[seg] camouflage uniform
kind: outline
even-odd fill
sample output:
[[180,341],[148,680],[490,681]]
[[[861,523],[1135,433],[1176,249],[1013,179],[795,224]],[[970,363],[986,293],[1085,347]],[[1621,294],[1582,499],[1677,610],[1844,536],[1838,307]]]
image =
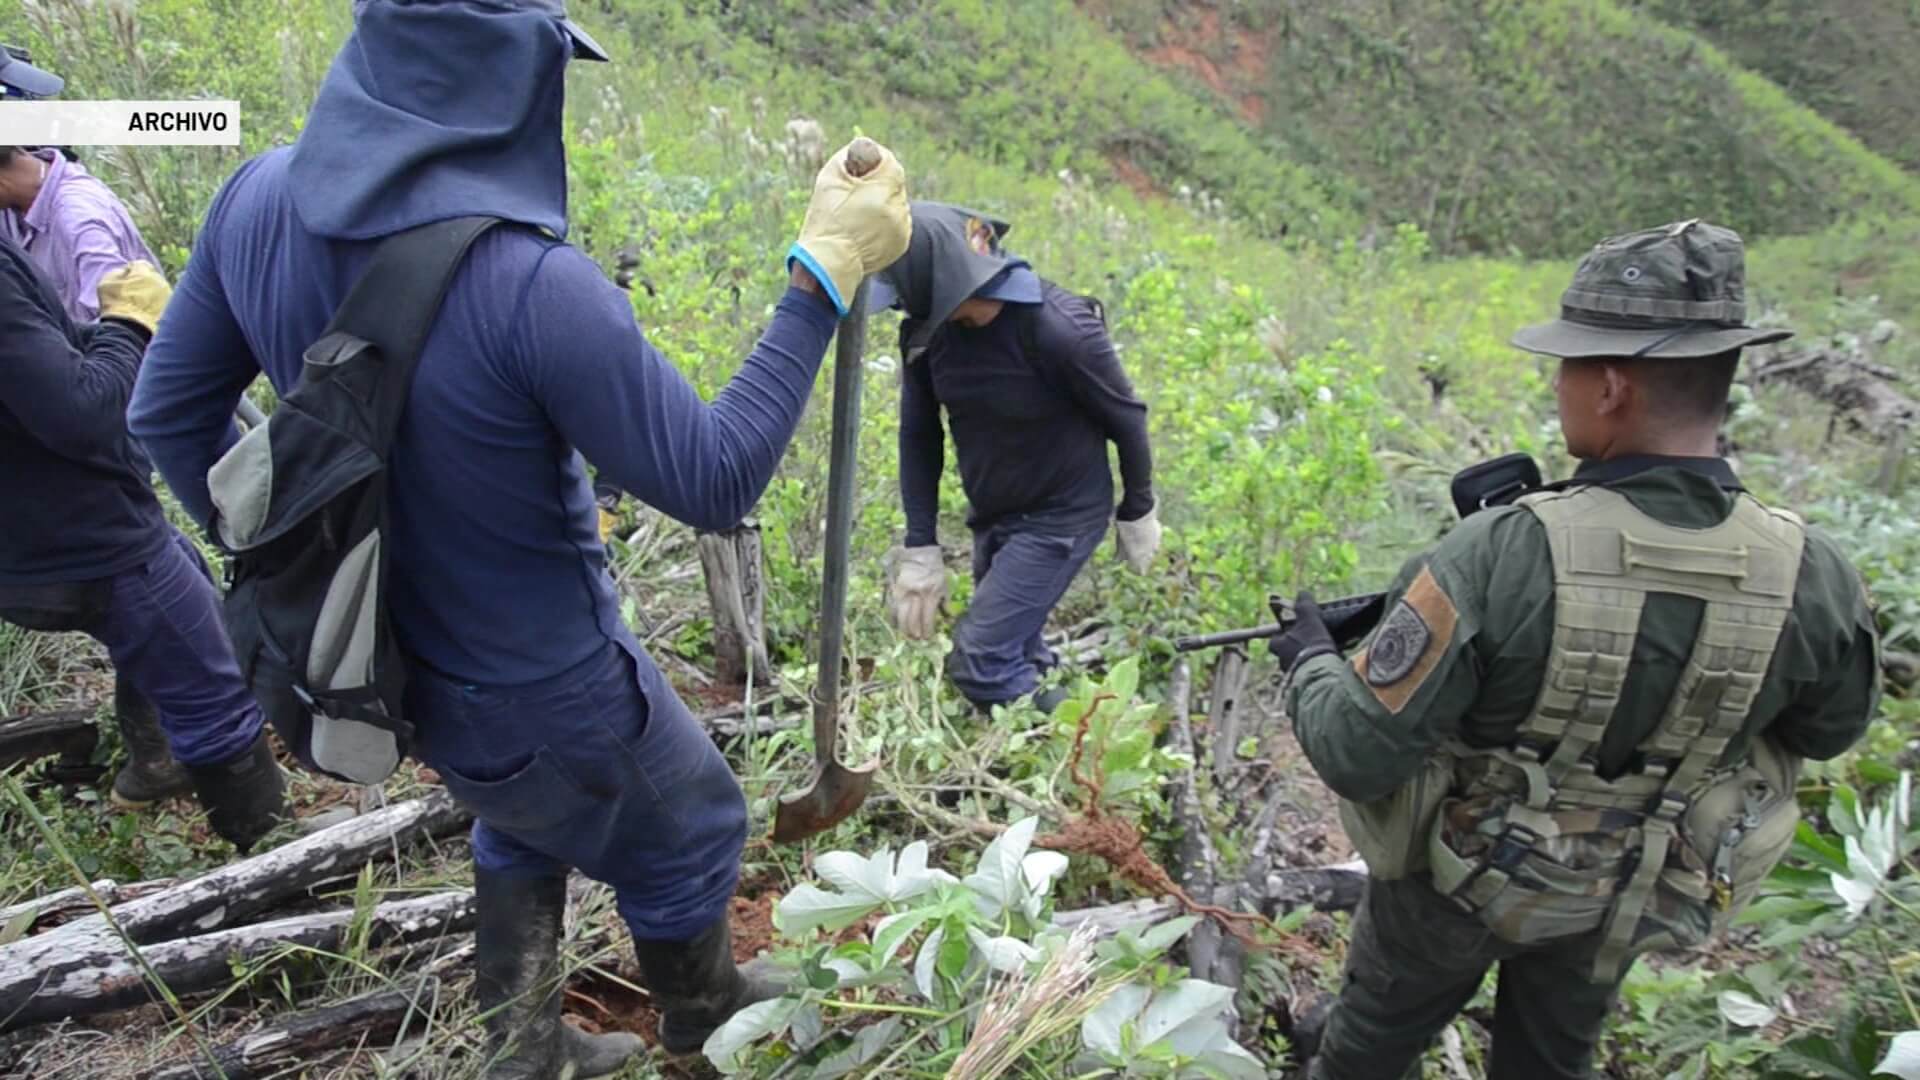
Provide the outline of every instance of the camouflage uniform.
[[[1390,613],[1351,664],[1329,651],[1309,656],[1291,674],[1288,697],[1297,737],[1321,777],[1345,800],[1363,804],[1386,798],[1451,749],[1515,748],[1543,698],[1543,681],[1556,645],[1556,574],[1546,526],[1532,508],[1511,505],[1475,514],[1403,568],[1388,598]],[[1490,1077],[1531,1079],[1588,1076],[1596,1043],[1626,967],[1603,977],[1594,971],[1603,936],[1598,930],[1530,946],[1515,945],[1436,890],[1431,874],[1421,870],[1399,880],[1372,880],[1354,925],[1345,982],[1310,1069],[1316,1080],[1401,1077],[1477,990],[1490,966],[1500,964]],[[1874,618],[1861,580],[1830,539],[1807,528],[1771,657],[1760,652],[1757,690],[1718,758],[1720,767],[1747,762],[1761,734],[1787,754],[1823,760],[1845,751],[1866,729],[1879,692]],[[1582,757],[1606,783],[1646,770],[1643,742],[1659,727],[1694,652],[1706,605],[1689,595],[1648,591],[1610,720]],[[1654,522],[1700,531],[1726,522],[1744,496],[1730,467],[1721,459],[1640,457],[1587,463],[1569,489],[1595,485],[1617,493]],[[1635,272],[1584,263],[1565,302],[1570,318],[1595,283],[1653,281],[1677,294],[1739,282],[1738,237],[1731,260],[1709,248],[1731,234],[1715,229],[1662,266],[1663,248],[1633,258]],[[1664,331],[1651,340],[1681,357],[1723,352],[1734,315],[1691,346]],[[1560,338],[1524,334],[1515,341],[1559,355],[1635,355],[1635,349],[1595,339],[1588,354]],[[1681,934],[1685,945],[1705,934]]]

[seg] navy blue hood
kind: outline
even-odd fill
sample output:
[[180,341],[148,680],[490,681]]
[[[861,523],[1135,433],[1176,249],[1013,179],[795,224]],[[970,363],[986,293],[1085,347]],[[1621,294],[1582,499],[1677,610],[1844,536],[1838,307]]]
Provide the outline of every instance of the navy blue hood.
[[372,239],[425,223],[467,215],[491,215],[565,234],[567,205],[563,123],[564,72],[575,47],[559,19],[548,13],[479,0],[367,0],[356,6],[356,27],[335,58],[293,151],[288,173],[294,205],[304,225],[315,234],[340,239]]

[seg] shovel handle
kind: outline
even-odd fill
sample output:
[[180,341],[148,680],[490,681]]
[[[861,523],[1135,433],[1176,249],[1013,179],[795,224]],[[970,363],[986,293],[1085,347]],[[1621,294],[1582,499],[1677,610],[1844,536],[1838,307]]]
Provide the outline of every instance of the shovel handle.
[[[814,728],[816,759],[823,769],[837,760],[841,663],[843,653],[847,583],[861,399],[868,286],[864,278],[856,289],[849,313],[841,322],[836,333],[825,557],[822,587],[819,671],[814,698]],[[871,172],[882,162],[881,148],[871,138],[858,136],[848,145],[847,171],[857,179]]]
[[861,399],[868,285],[864,278],[857,288],[848,315],[841,321],[836,336],[824,568],[820,609],[821,629],[818,676],[814,698],[814,730],[816,759],[823,768],[836,761],[841,670]]
[[849,173],[856,178],[862,177],[878,166],[882,160],[880,147],[875,141],[865,136],[858,136],[848,144],[847,167]]

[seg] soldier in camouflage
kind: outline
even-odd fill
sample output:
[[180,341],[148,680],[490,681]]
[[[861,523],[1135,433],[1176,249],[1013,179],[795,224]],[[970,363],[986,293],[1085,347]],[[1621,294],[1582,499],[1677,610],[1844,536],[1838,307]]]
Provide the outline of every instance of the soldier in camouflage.
[[1582,260],[1556,321],[1520,331],[1516,346],[1561,360],[1555,391],[1568,451],[1582,462],[1572,480],[1469,518],[1399,573],[1382,623],[1352,663],[1343,660],[1309,596],[1298,598],[1299,622],[1270,644],[1289,674],[1287,695],[1297,737],[1319,774],[1342,799],[1342,816],[1372,875],[1354,923],[1345,980],[1309,1069],[1315,1080],[1399,1079],[1499,964],[1490,1077],[1535,1080],[1589,1076],[1597,1040],[1625,972],[1640,952],[1695,947],[1723,928],[1787,848],[1798,813],[1792,794],[1800,760],[1833,758],[1864,734],[1878,699],[1877,629],[1862,581],[1832,541],[1791,514],[1761,506],[1714,450],[1741,348],[1790,336],[1745,325],[1743,245],[1733,231],[1694,220],[1605,240]]

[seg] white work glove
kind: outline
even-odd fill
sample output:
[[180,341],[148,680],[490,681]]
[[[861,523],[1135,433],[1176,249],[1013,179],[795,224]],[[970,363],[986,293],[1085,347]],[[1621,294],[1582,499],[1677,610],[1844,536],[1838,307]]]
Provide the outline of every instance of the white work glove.
[[1157,520],[1157,506],[1133,521],[1117,521],[1116,526],[1116,542],[1119,555],[1136,573],[1144,573],[1149,569],[1161,543],[1162,529]]
[[904,169],[889,150],[869,141],[879,152],[879,162],[858,177],[847,167],[852,143],[840,150],[819,172],[800,235],[789,251],[788,266],[797,260],[812,273],[842,316],[847,314],[861,279],[891,265],[907,250],[912,228]]
[[892,620],[906,638],[923,641],[932,635],[938,614],[947,594],[947,574],[940,546],[933,545],[896,549],[892,579],[890,584]]

